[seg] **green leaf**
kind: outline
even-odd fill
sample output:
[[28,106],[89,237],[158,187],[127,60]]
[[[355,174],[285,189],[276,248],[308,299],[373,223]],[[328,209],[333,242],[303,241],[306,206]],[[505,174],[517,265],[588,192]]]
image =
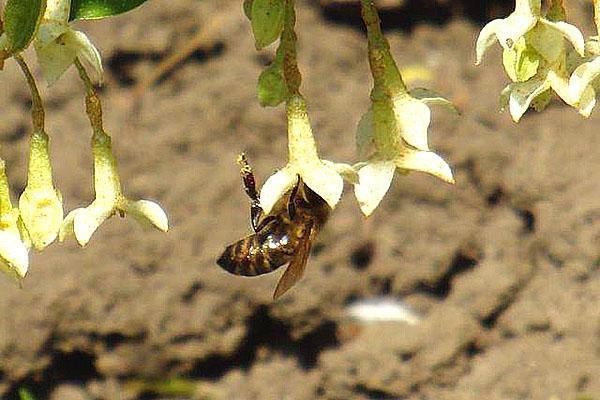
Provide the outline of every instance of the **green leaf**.
[[285,5],[283,0],[253,0],[251,12],[251,23],[257,49],[261,49],[276,41],[279,37],[283,28]]
[[12,54],[22,51],[28,47],[34,36],[45,10],[46,4],[46,0],[7,0],[4,12],[4,29],[7,36],[9,48],[7,50]]
[[513,82],[525,82],[537,74],[541,59],[538,53],[533,49],[525,45],[521,46],[516,45],[513,50],[503,50],[503,62],[505,70]]
[[246,17],[251,21],[252,19],[251,14],[252,16],[252,8],[253,0],[244,0],[243,5],[243,10]]
[[131,10],[145,3],[148,0],[72,0],[70,14],[70,20],[78,20],[99,19],[117,15]]
[[282,103],[287,98],[288,94],[281,66],[273,64],[263,71],[260,76],[258,82],[258,96],[259,102],[262,107],[275,107]]
[[259,103],[263,107],[275,107],[282,103],[288,97],[289,93],[286,85],[283,68],[284,52],[283,45],[280,43],[273,61],[261,74],[259,78],[257,87]]
[[34,396],[26,389],[24,388],[20,388],[18,391],[20,400],[35,400]]

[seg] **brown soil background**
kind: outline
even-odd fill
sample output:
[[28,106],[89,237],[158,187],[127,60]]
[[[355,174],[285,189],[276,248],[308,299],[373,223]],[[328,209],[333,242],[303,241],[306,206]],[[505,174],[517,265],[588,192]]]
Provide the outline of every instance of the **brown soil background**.
[[[463,112],[459,118],[435,109],[430,143],[453,167],[458,182],[453,188],[423,174],[399,175],[381,206],[368,221],[360,215],[350,187],[317,242],[304,279],[278,303],[270,300],[279,273],[250,280],[228,275],[214,264],[224,246],[249,232],[247,200],[240,186],[235,155],[245,149],[261,180],[286,162],[285,117],[282,109],[260,109],[255,96],[255,80],[272,53],[256,53],[239,1],[153,0],[138,10],[104,23],[82,23],[104,55],[107,79],[102,91],[107,128],[112,132],[126,194],[156,199],[168,210],[172,227],[167,235],[143,230],[133,221],[115,217],[101,227],[85,250],[70,241],[33,256],[31,272],[22,291],[3,279],[0,283],[0,396],[15,400],[17,388],[27,387],[40,399],[165,399],[169,396],[132,390],[131,382],[179,377],[196,384],[195,394],[174,396],[181,399],[553,399],[600,398],[600,155],[599,112],[587,121],[556,100],[543,114],[529,113],[518,126],[497,111],[497,97],[505,82],[498,49],[492,51],[480,68],[473,66],[473,42],[483,22],[508,13],[511,2],[408,2],[383,14],[388,37],[401,65],[425,65],[434,77],[424,84],[453,99]],[[367,107],[371,82],[356,6],[299,2],[300,59],[313,126],[326,159],[355,161],[353,138],[357,121]],[[45,94],[57,183],[69,210],[88,203],[93,195],[91,184],[90,131],[83,110],[82,89],[73,70]],[[28,92],[12,61],[2,74],[0,139],[15,194],[24,187],[28,124]],[[344,307],[350,300],[384,295],[403,300],[424,316],[418,325],[395,324],[353,325],[345,320]],[[207,20],[223,17],[222,29],[211,34],[217,40],[194,53],[144,94],[139,109],[132,111],[133,87],[175,48],[182,47]],[[573,20],[591,22],[590,6],[571,1]]]

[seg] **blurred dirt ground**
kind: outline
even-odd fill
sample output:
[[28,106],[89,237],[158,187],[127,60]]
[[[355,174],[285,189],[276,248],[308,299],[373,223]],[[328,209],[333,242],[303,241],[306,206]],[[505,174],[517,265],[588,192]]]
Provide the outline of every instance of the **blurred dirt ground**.
[[[39,399],[66,400],[99,399],[515,399],[570,400],[600,397],[600,154],[599,111],[588,121],[556,101],[543,114],[529,113],[518,126],[497,111],[497,97],[505,82],[498,48],[490,53],[482,67],[474,67],[473,43],[483,21],[508,13],[511,2],[405,1],[402,7],[389,7],[382,17],[395,55],[402,66],[428,71],[431,79],[414,85],[425,85],[454,100],[463,113],[459,118],[436,109],[430,136],[431,147],[453,165],[458,184],[452,187],[420,173],[397,177],[382,205],[368,221],[361,217],[350,187],[315,245],[304,280],[279,302],[269,300],[280,272],[251,280],[228,275],[214,264],[224,246],[249,232],[248,203],[240,185],[235,155],[245,149],[261,181],[286,161],[286,139],[283,109],[260,109],[255,96],[256,78],[273,53],[256,53],[239,1],[151,0],[139,10],[104,23],[81,23],[101,49],[107,69],[103,94],[107,128],[112,132],[125,190],[129,196],[157,199],[169,212],[172,227],[168,235],[145,231],[129,219],[105,222],[85,250],[68,241],[33,256],[31,271],[21,291],[5,280],[0,281],[0,396],[13,400],[19,388],[29,388]],[[359,117],[367,108],[371,82],[356,5],[315,1],[299,3],[300,61],[314,129],[325,158],[355,162],[353,134]],[[89,130],[83,110],[83,91],[72,70],[45,95],[57,183],[70,210],[92,200]],[[28,92],[12,61],[2,74],[0,142],[15,193],[24,187],[29,110]],[[385,295],[403,301],[423,316],[419,324],[349,324],[343,311],[348,301]],[[209,31],[201,47],[143,93],[134,108],[134,90],[174,49],[183,47],[197,31],[219,17],[220,28]],[[588,5],[572,1],[573,19],[590,18]]]

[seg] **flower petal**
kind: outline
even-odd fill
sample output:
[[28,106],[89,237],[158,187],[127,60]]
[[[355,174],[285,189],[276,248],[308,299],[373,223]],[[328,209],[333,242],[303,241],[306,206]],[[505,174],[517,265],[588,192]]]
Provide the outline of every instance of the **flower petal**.
[[269,214],[279,199],[295,185],[297,181],[297,175],[296,170],[288,166],[285,167],[269,177],[262,187],[260,193],[260,204],[265,214]]
[[28,252],[27,248],[18,235],[12,232],[4,230],[0,230],[0,270],[2,270],[10,276],[17,279],[24,278],[28,270],[29,262]]
[[432,152],[407,149],[407,151],[395,160],[395,165],[399,168],[403,170],[419,171],[427,173],[437,177],[448,183],[453,184],[455,183],[452,172],[448,164],[438,155]]
[[85,67],[93,82],[98,83],[102,83],[103,77],[103,68],[100,54],[96,48],[89,39],[85,33],[79,31],[71,30],[64,34],[64,41],[66,46],[71,46],[75,49],[78,58]]
[[370,108],[361,118],[357,127],[356,136],[356,144],[358,156],[362,159],[369,158],[374,151],[373,126],[373,112]]
[[356,170],[351,165],[343,163],[335,163],[328,160],[321,160],[326,166],[331,168],[337,172],[343,179],[352,184],[358,183],[359,177]]
[[43,46],[34,45],[42,73],[49,86],[50,86],[56,82],[73,62],[77,56],[77,50],[71,46],[63,46],[56,41],[61,41],[61,38],[58,39]]
[[405,95],[397,97],[393,100],[395,117],[400,130],[400,134],[403,140],[412,146],[420,150],[429,150],[427,139],[427,133],[431,117],[431,113],[429,108],[425,103],[410,96]]
[[487,49],[493,45],[497,38],[496,36],[496,32],[499,28],[500,25],[504,23],[504,19],[497,19],[493,20],[484,26],[480,32],[476,44],[476,60],[475,64],[478,65],[480,64]]
[[336,206],[340,199],[343,189],[343,180],[339,173],[332,168],[325,166],[322,162],[303,165],[299,171],[299,173],[305,184],[327,202],[332,209]]
[[580,100],[582,97],[587,87],[591,86],[592,82],[600,75],[600,57],[597,57],[591,61],[583,63],[574,70],[569,80],[569,90],[574,99]]
[[540,22],[554,29],[560,33],[563,37],[570,41],[573,46],[579,55],[584,56],[585,48],[585,41],[583,35],[579,29],[575,26],[563,21],[550,21],[546,19],[540,19]]
[[62,242],[69,234],[74,233],[77,241],[83,247],[88,243],[92,235],[97,229],[101,223],[114,214],[115,210],[113,205],[100,201],[94,200],[87,208],[79,208],[72,211],[66,216],[59,231],[59,240]]
[[501,46],[506,49],[511,49],[517,41],[533,28],[538,22],[539,18],[529,13],[516,13],[516,12],[505,18],[502,24],[497,25],[496,35]]
[[160,205],[152,201],[146,200],[140,200],[138,201],[127,201],[124,211],[132,216],[142,224],[145,225],[151,225],[164,232],[168,231],[168,217]]
[[454,113],[459,114],[458,110],[451,101],[443,97],[434,91],[426,88],[416,88],[409,91],[410,95],[426,104],[428,106],[433,105],[437,105],[441,106]]
[[393,178],[396,167],[393,161],[383,160],[379,161],[373,161],[369,162],[364,166],[358,170],[359,178],[359,183],[354,186],[355,195],[358,201],[361,210],[365,216],[369,216],[379,204],[389,189]]
[[550,88],[550,82],[546,79],[532,78],[530,81],[524,82],[513,83],[507,86],[503,91],[501,98],[504,98],[508,104],[511,115],[514,121],[518,122],[529,107],[534,98]]
[[37,250],[42,250],[55,240],[63,220],[63,211],[60,193],[52,188],[45,188],[33,189],[28,186],[21,195],[19,201],[19,207],[21,216],[30,238],[33,245]]

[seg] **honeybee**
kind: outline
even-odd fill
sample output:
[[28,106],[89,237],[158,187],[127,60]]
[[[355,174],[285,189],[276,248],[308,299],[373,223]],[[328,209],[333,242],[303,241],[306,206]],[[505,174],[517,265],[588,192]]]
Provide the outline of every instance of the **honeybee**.
[[331,209],[327,203],[307,186],[299,176],[297,183],[286,195],[281,198],[269,214],[265,215],[260,205],[255,178],[244,154],[238,156],[238,162],[241,166],[241,175],[245,191],[251,200],[250,217],[254,233],[228,246],[217,261],[219,266],[232,274],[246,276],[255,276],[272,272],[289,262],[289,265],[281,277],[272,298],[277,299],[294,286],[303,275],[313,241],[329,216]]

